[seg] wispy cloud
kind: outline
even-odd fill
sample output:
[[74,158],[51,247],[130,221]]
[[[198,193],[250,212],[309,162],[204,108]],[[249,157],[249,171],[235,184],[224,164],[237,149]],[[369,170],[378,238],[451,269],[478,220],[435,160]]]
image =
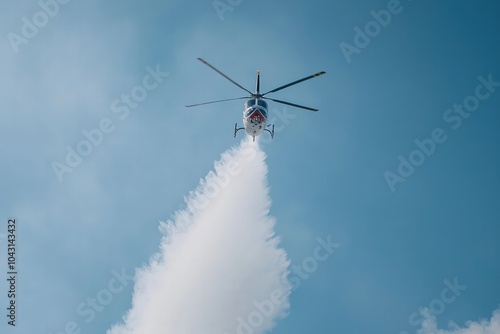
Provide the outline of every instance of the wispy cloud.
[[417,334],[496,334],[500,333],[500,308],[494,311],[490,320],[483,319],[476,322],[474,321],[468,321],[465,326],[466,327],[461,328],[454,324],[453,326],[448,326],[453,328],[447,330],[443,329],[438,329],[436,321],[436,317],[430,313],[426,308],[421,312],[425,319],[422,324],[422,328],[417,331]]
[[149,264],[137,272],[132,307],[124,318],[124,323],[113,327],[107,334],[144,333],[214,334],[253,333],[261,333],[273,327],[276,318],[286,315],[289,305],[288,298],[292,287],[285,277],[289,263],[284,250],[279,247],[279,239],[273,233],[274,219],[268,215],[271,204],[267,182],[267,167],[264,153],[257,144],[244,139],[241,145],[224,153],[219,161],[215,163],[215,172],[210,172],[197,188],[186,199],[187,208],[176,213],[173,219],[160,226],[165,234],[158,253],[152,257]]

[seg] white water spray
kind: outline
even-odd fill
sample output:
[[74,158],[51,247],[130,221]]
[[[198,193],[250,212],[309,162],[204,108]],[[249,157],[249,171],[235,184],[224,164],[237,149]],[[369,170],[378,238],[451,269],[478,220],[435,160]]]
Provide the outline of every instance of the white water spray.
[[289,263],[285,251],[278,246],[279,240],[274,234],[273,229],[275,222],[269,215],[270,203],[265,155],[257,144],[245,139],[240,146],[226,151],[215,165],[215,172],[211,172],[186,199],[187,208],[176,213],[173,219],[160,225],[165,234],[160,247],[159,253],[152,257],[149,265],[139,270],[136,277],[132,306],[124,318],[124,323],[113,327],[107,334],[153,334],[157,333],[184,334],[260,334],[273,327],[277,318],[286,315],[289,305],[290,284],[285,277]]

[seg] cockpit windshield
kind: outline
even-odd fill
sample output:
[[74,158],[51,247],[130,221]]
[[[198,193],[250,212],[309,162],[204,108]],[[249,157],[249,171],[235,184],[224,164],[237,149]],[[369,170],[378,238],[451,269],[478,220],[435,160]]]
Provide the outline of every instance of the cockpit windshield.
[[267,103],[265,100],[261,99],[250,99],[245,102],[245,109],[252,106],[256,105],[256,104],[263,107],[267,109],[268,107]]
[[245,109],[246,109],[256,104],[256,100],[254,99],[249,99],[251,100],[247,100],[245,103]]

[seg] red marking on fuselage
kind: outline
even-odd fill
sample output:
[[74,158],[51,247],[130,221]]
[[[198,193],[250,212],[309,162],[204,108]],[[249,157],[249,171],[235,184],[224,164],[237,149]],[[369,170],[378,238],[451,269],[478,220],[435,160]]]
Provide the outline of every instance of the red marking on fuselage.
[[259,109],[255,109],[248,117],[248,118],[253,119],[260,120],[258,121],[263,122],[265,121],[265,117],[263,115],[260,111]]

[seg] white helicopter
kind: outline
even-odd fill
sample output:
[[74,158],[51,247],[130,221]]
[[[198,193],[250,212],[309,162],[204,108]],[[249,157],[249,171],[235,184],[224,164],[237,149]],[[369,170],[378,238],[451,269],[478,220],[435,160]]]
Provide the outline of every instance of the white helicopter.
[[235,124],[234,133],[235,138],[238,131],[244,129],[249,136],[253,137],[253,141],[255,141],[255,137],[260,135],[265,131],[269,132],[272,139],[274,136],[274,124],[271,130],[266,128],[272,125],[267,124],[268,110],[266,99],[279,103],[315,112],[319,110],[280,100],[264,97],[267,94],[276,92],[309,79],[314,78],[326,73],[327,72],[322,71],[279,87],[262,94],[260,92],[260,71],[257,71],[256,86],[256,91],[254,94],[230,78],[213,66],[201,58],[197,58],[202,62],[211,68],[244,91],[248,92],[250,96],[241,97],[194,104],[186,105],[186,107],[191,107],[234,100],[241,99],[249,99],[244,103],[243,116],[243,127],[238,127],[237,123]]

